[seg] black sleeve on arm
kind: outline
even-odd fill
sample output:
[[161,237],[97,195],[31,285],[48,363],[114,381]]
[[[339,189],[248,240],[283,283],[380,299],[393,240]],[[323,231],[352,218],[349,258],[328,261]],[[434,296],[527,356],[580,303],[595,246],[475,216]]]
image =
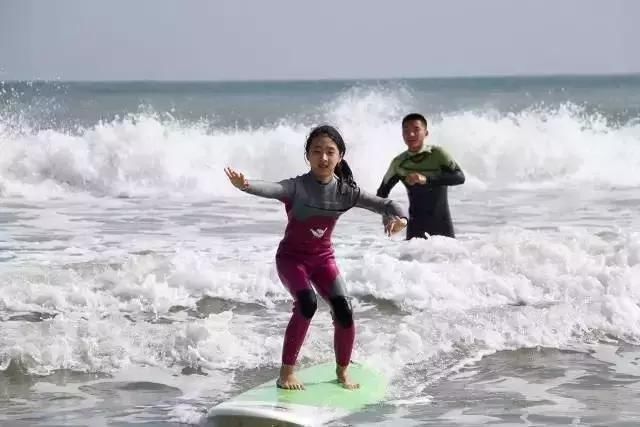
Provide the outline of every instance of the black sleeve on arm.
[[428,178],[428,185],[441,186],[453,186],[462,184],[465,182],[466,178],[463,172],[460,168],[452,169],[445,167],[441,167],[441,173],[436,176],[432,176]]
[[387,180],[382,182],[376,193],[376,196],[384,198],[387,198],[390,192],[395,185],[399,182],[400,178],[401,177],[397,175],[393,175],[392,177]]

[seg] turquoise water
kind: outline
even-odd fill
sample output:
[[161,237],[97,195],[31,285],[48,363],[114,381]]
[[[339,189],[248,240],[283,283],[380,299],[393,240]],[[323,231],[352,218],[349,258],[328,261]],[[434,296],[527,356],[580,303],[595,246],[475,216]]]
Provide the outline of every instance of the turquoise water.
[[308,124],[316,120],[325,120],[333,105],[348,98],[365,97],[372,94],[383,94],[403,103],[397,108],[420,111],[432,117],[442,114],[467,111],[481,112],[490,110],[502,113],[515,113],[531,109],[554,109],[571,104],[620,123],[637,118],[640,111],[640,75],[622,76],[586,76],[453,78],[397,80],[226,82],[6,82],[0,84],[5,111],[27,117],[35,126],[92,125],[99,120],[111,121],[116,117],[143,112],[168,113],[172,117],[187,121],[208,120],[219,126],[253,126],[272,125],[284,120]]

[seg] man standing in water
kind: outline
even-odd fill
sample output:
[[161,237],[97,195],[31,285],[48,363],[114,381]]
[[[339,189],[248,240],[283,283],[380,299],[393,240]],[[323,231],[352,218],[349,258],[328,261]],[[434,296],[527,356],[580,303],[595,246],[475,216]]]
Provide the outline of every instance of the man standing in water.
[[448,201],[448,186],[459,185],[465,183],[465,176],[459,166],[443,148],[438,146],[425,144],[425,140],[428,135],[426,118],[420,114],[413,113],[406,116],[402,121],[402,135],[408,150],[394,158],[377,191],[377,196],[386,198],[394,186],[401,180],[406,187],[410,204],[409,211],[410,218],[408,222],[406,236],[407,240],[415,237],[422,238],[427,238],[426,234],[431,235],[441,235],[455,238],[454,231]]

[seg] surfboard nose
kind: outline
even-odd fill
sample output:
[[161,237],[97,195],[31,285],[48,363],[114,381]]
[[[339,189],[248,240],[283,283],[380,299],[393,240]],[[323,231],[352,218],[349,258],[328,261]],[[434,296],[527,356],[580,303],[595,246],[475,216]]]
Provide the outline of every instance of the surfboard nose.
[[369,405],[383,401],[386,393],[387,380],[381,373],[374,369],[358,363],[350,364],[349,374],[354,381],[360,384],[360,388],[353,390],[346,389],[337,382],[335,363],[323,363],[298,370],[296,375],[305,385],[305,390],[284,390],[277,387],[274,379],[250,389],[210,409],[208,419],[217,421],[215,426],[228,427],[303,427],[315,427],[363,410]]

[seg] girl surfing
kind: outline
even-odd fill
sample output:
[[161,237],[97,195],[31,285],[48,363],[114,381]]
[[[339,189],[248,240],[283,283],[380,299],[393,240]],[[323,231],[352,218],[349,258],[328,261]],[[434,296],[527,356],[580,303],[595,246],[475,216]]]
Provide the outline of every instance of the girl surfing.
[[358,384],[351,382],[347,373],[355,337],[355,331],[352,309],[347,297],[345,284],[336,264],[331,238],[334,227],[339,217],[353,207],[362,208],[381,214],[387,235],[395,234],[406,227],[408,216],[404,208],[394,201],[370,194],[359,188],[354,180],[352,172],[344,158],[346,146],[342,136],[334,127],[323,125],[313,129],[306,142],[305,151],[311,169],[306,174],[276,182],[249,180],[241,173],[226,167],[225,172],[232,184],[240,190],[257,196],[279,200],[285,204],[288,220],[284,236],[279,245],[276,255],[276,265],[279,277],[294,299],[293,313],[285,332],[282,356],[282,364],[277,384],[279,388],[300,390],[305,387],[295,376],[294,369],[298,355],[317,306],[316,290],[330,306],[334,324],[334,343],[337,380],[347,389],[359,388]]

